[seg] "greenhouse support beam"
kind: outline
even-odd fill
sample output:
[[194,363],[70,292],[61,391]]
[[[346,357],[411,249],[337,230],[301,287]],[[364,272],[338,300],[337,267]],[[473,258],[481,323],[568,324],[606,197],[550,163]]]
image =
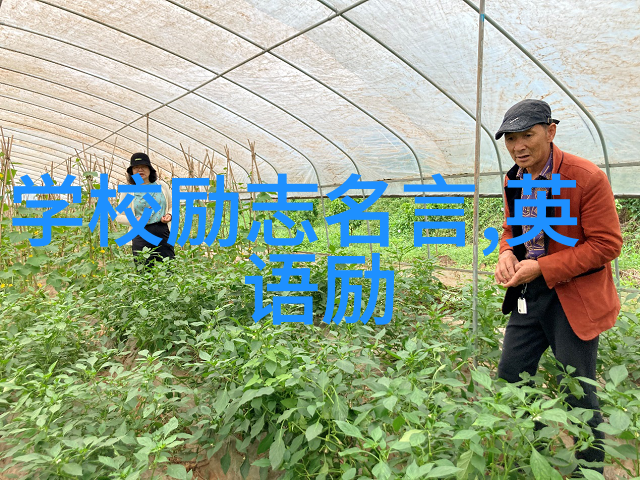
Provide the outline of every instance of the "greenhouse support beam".
[[[42,163],[42,159],[36,155],[27,152],[33,151],[38,153],[42,153],[38,150],[27,146],[21,145],[20,147],[26,151],[12,151],[12,161],[16,168],[17,169],[18,164],[33,167],[37,172],[39,167],[38,177],[39,177],[46,172],[50,173],[50,168],[44,163]],[[60,158],[59,156],[50,154],[49,155],[56,158]],[[17,162],[16,159],[21,159],[22,162],[29,162],[25,163]],[[15,178],[19,178],[18,173]]]
[[[46,150],[50,150],[58,153],[63,155],[61,156],[66,158],[75,156],[75,151],[71,152],[65,151],[57,148],[32,141],[32,139],[37,138],[43,138],[41,137],[29,136],[29,140],[17,137],[15,139],[16,145],[24,144],[28,144],[36,146],[41,148],[44,153],[47,153]],[[7,128],[7,130],[12,132],[16,135],[16,130],[11,128]],[[34,150],[38,150],[35,147]]]
[[[38,176],[39,176],[43,173],[45,173],[41,170],[36,168],[30,163],[27,165],[23,163],[19,162],[13,162],[13,160],[12,161],[12,165],[13,165],[15,169],[18,166],[14,163],[18,163],[21,168],[22,166],[25,173],[26,174],[32,174]],[[20,154],[18,154],[17,158],[20,159]],[[17,175],[16,178],[20,178]],[[12,160],[13,159],[13,154],[12,155]]]
[[[99,57],[103,57],[132,69],[140,71],[187,91],[187,88],[177,83],[172,80],[142,69],[138,66],[125,62],[121,60],[90,49],[81,45],[46,34],[21,27],[4,23],[0,21],[0,25],[10,28],[22,31],[73,47],[90,53]],[[316,176],[320,191],[321,197],[323,199],[322,188],[318,171],[315,165],[308,156],[304,154],[297,148],[263,127],[232,110],[218,103],[199,93],[194,92],[195,95],[203,100],[229,112],[233,115],[253,125],[301,155],[311,166]],[[84,106],[54,97],[50,95],[9,84],[5,84],[14,88],[21,88],[27,91],[41,95],[45,95],[58,101],[64,102],[106,117],[120,123],[125,123],[120,120]],[[83,92],[78,90],[80,93],[100,99],[102,101],[113,104],[133,112],[139,115],[139,113],[127,107],[97,96],[87,92]],[[169,108],[186,116],[193,119],[195,122],[196,119],[180,109],[170,105]],[[240,145],[239,142],[220,131],[210,126],[207,127],[210,128]],[[263,157],[258,155],[264,162],[268,164],[277,172],[274,166]],[[177,131],[176,129],[162,122],[155,121],[170,129]],[[329,245],[329,236],[326,221],[325,223],[325,231]],[[208,148],[210,148],[198,140],[188,137]],[[56,84],[63,88],[72,88],[60,84]],[[322,205],[324,210],[324,200],[322,200]],[[29,74],[19,72],[24,75]],[[122,85],[111,82],[119,86]],[[49,80],[41,79],[43,81]]]
[[479,207],[479,182],[480,166],[481,144],[482,133],[481,128],[482,104],[483,82],[484,36],[485,0],[480,0],[478,36],[477,73],[476,106],[475,154],[474,169],[474,176],[473,229],[473,304],[472,308],[473,314],[472,324],[474,339],[474,350],[473,359],[474,367],[477,367],[478,331],[478,253]]
[[[125,35],[130,36],[161,50],[174,55],[184,60],[207,70],[214,74],[214,78],[207,81],[195,88],[146,113],[148,114],[158,110],[164,106],[168,106],[172,103],[201,88],[227,73],[243,65],[269,51],[319,26],[349,10],[369,0],[361,0],[352,5],[335,15],[316,23],[313,25],[264,50],[260,53],[251,57],[222,73],[218,74],[207,67],[169,51],[159,46],[99,21],[65,8],[51,4],[43,0],[36,0],[52,7],[61,9],[71,14],[76,15],[104,26],[115,30]],[[343,150],[325,136],[320,135],[336,147],[351,161],[355,168],[357,173],[360,174],[357,166],[351,157]],[[108,137],[102,140],[103,141],[139,120],[139,118],[115,131]],[[257,95],[246,87],[236,83],[235,84],[255,95]],[[301,120],[282,109],[286,113],[299,121]],[[325,224],[325,230],[328,240],[328,229]],[[314,169],[319,181],[319,176],[317,171],[314,166]],[[265,161],[268,164],[277,171],[270,163]],[[365,196],[364,191],[362,191],[363,198]],[[370,249],[372,252],[372,247],[370,244]],[[319,132],[313,129],[317,134]],[[240,164],[239,167],[244,169]],[[274,106],[278,106],[271,102]]]
[[[29,117],[45,123],[49,123],[72,131],[72,132],[92,138],[98,138],[81,131],[68,127],[69,126],[59,124],[46,119],[30,115],[24,113],[6,110],[12,113]],[[80,149],[81,152],[85,152],[92,148],[104,152],[111,157],[112,153],[98,147],[99,144],[104,142],[99,142],[92,146]],[[183,168],[184,167],[170,158],[156,152],[159,156],[163,158],[168,162]],[[71,139],[73,138],[58,133],[50,132],[46,130],[42,130],[42,131],[65,138]],[[120,136],[136,144],[143,145],[137,141],[126,136],[120,133]],[[13,120],[8,120],[9,122],[26,127],[30,127],[28,125],[22,124]],[[64,164],[64,160],[55,165],[54,168],[57,168]],[[170,148],[175,148],[177,147],[165,142]],[[129,160],[122,157],[117,157],[126,162]],[[129,127],[137,131],[142,131],[132,126]],[[80,140],[72,139],[76,142],[83,144]],[[105,141],[104,143],[113,146]]]
[[[200,67],[214,74],[214,77],[163,104],[148,112],[150,114],[194,92],[219,78],[282,45],[304,34],[362,4],[369,0],[360,0],[355,3],[328,17],[315,23],[284,39],[231,67],[219,74],[214,72],[209,68],[166,49],[144,39],[102,22],[75,11],[49,2],[45,0],[35,0],[38,2],[88,20],[118,32],[159,49]],[[117,133],[129,125],[126,125],[120,129],[113,132],[110,136]],[[131,122],[134,123],[139,120],[143,116]]]
[[[26,125],[18,122],[12,121],[7,121],[13,125],[11,126],[7,127],[7,126],[2,127],[6,130],[26,135],[30,138],[37,138],[45,140],[50,142],[57,143],[54,141],[41,136],[35,135],[29,132],[13,127],[14,124],[22,127],[33,128],[32,126]],[[39,129],[40,132],[48,133],[55,136],[65,138],[71,140],[80,144],[81,145],[77,148],[81,148],[82,142],[67,136],[57,134],[44,130]],[[111,153],[101,149],[97,147],[93,147],[98,151],[111,157]],[[67,157],[71,156],[75,158],[75,151],[74,153],[66,154]],[[59,168],[64,162],[57,164],[54,168]],[[66,146],[65,144],[61,144],[59,145]],[[122,157],[117,157],[120,159]]]
[[[159,104],[162,103],[161,101],[124,85],[88,72],[48,59],[32,54],[22,52],[4,47],[0,47],[2,49],[10,51],[34,58],[46,62],[52,63],[65,68],[76,71],[85,75],[91,76],[98,79],[132,92]],[[192,116],[183,112],[179,112],[184,115],[214,131],[227,138],[231,141],[238,144],[242,149],[249,150],[245,146],[233,138],[204,123]],[[125,128],[130,127],[140,131],[132,125],[144,117],[149,118],[148,117],[148,113],[128,124],[119,120],[115,120],[124,126],[117,130],[118,133]],[[262,161],[270,166],[277,174],[277,169],[268,161],[258,154]],[[248,171],[240,164],[233,160],[232,161],[248,175]],[[69,114],[47,107],[42,107],[67,116]],[[172,160],[165,156],[160,154],[163,157],[172,163],[178,164]],[[216,150],[212,147],[208,147],[220,154],[218,155],[224,156],[221,152]],[[42,79],[39,77],[36,78],[56,84],[58,84],[47,79]],[[170,130],[178,131],[178,130],[170,126],[166,125]],[[163,142],[166,144],[177,150],[177,147],[171,145],[167,142]],[[207,145],[200,141],[193,139],[195,141],[203,145]],[[100,97],[95,97],[105,101],[109,101]],[[180,111],[170,106],[168,108],[178,111]],[[110,135],[103,140],[104,141],[113,135]],[[96,145],[92,145],[86,148],[91,148]],[[15,72],[18,73],[28,75],[22,72]],[[140,142],[136,142],[143,146]],[[180,132],[181,134],[185,135],[184,133]],[[147,150],[148,148],[148,141],[147,143]],[[134,110],[129,109],[130,111]]]
[[[285,63],[297,71],[305,75],[312,80],[339,97],[367,116],[393,135],[406,146],[413,156],[423,184],[424,184],[424,178],[421,165],[417,154],[410,144],[398,133],[360,105],[318,78],[272,50],[270,54],[274,57]],[[266,47],[235,31],[223,25],[200,13],[182,5],[172,0],[165,0],[177,7],[182,9],[197,17],[202,19],[228,32],[261,50],[265,50]],[[331,10],[336,17],[340,16],[339,11],[326,5],[322,0],[322,4]],[[369,227],[368,221],[367,226]]]
[[[232,81],[224,76],[234,70],[282,45],[335,18],[364,3],[369,0],[360,0],[353,4],[316,23],[277,43],[270,47],[261,49],[262,51],[250,57],[221,73],[216,73],[209,68],[194,61],[163,48],[144,39],[107,24],[66,8],[51,3],[44,0],[36,0],[39,2],[81,17],[99,24],[141,41],[209,71],[215,75],[213,78],[148,112],[147,114],[152,113],[194,92],[219,78],[224,78],[229,81]],[[358,166],[346,152],[334,142],[298,117],[292,114],[285,109],[270,101],[268,102],[280,109],[322,136],[326,140],[332,144],[348,158],[354,166],[357,174],[361,175]],[[266,99],[250,89],[236,82],[231,82],[266,101]],[[126,125],[112,134],[117,133],[129,125]],[[364,189],[361,196],[365,197]],[[372,246],[370,243],[370,249],[372,252]]]
[[[411,62],[384,42],[375,36],[375,35],[345,14],[341,17],[361,31],[385,49],[403,63],[419,75],[469,116],[471,119],[476,120],[475,115],[465,107],[446,90],[440,85],[419,69]],[[504,173],[500,154],[498,146],[493,136],[486,126],[482,124],[482,128],[487,134],[491,140],[495,150],[502,182],[504,181]],[[331,10],[337,11],[325,0],[316,0]]]
[[149,114],[147,114],[146,117],[146,153],[148,156],[149,152]]
[[[605,169],[610,185],[612,185],[611,175],[607,148],[603,133],[596,119],[582,103],[545,65],[532,54],[519,42],[495,21],[487,15],[483,17],[537,66],[569,97],[590,120],[596,129],[601,145],[604,157]],[[617,287],[620,287],[620,277],[618,260],[617,257],[614,261],[615,274]],[[468,5],[479,13],[478,7],[474,3],[469,0],[462,0]]]

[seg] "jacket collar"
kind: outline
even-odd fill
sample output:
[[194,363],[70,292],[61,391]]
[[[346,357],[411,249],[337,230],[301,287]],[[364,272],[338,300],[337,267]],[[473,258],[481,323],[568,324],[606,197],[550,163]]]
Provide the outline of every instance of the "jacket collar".
[[562,151],[552,142],[551,147],[552,145],[553,153],[553,166],[552,173],[559,173],[560,168],[562,164],[564,155]]

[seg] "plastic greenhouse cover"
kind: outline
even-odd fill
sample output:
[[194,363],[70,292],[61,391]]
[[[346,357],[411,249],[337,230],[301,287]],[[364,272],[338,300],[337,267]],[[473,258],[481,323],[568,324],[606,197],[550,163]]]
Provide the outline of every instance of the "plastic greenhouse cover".
[[[431,182],[430,175],[441,172],[450,182],[473,183],[479,12],[469,0],[115,0],[1,0],[0,9],[0,123],[6,135],[14,137],[12,158],[20,173],[38,175],[52,168],[59,179],[67,173],[65,160],[86,154],[101,160],[115,158],[112,180],[120,183],[131,153],[147,149],[164,175],[188,176],[183,147],[199,162],[212,157],[215,173],[224,172],[227,148],[236,181],[247,183],[253,165],[248,140],[256,144],[256,160],[262,180],[274,184],[277,173],[287,173],[291,183],[319,183],[325,193],[355,172],[365,180],[387,180],[387,194],[402,194],[404,183]],[[640,122],[640,10],[637,0],[577,2],[570,0],[486,0],[480,193],[500,194],[501,176],[513,163],[503,144],[492,139],[506,109],[523,98],[540,98],[549,102],[560,123],[555,143],[562,149],[589,159],[604,168],[604,151],[595,125],[584,109],[597,121],[606,144],[613,188],[617,194],[639,195],[640,138],[635,131]],[[540,67],[545,66],[582,105],[584,110]],[[496,27],[514,37],[538,63],[533,61]]]

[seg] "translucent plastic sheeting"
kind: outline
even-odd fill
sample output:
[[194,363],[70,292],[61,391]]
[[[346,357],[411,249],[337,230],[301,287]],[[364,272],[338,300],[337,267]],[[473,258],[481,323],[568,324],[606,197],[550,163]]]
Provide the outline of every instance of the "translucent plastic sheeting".
[[[0,7],[0,124],[7,135],[14,135],[13,159],[21,171],[38,174],[52,167],[59,178],[67,172],[66,160],[77,156],[114,162],[113,177],[120,182],[131,153],[147,150],[163,176],[189,174],[183,148],[198,165],[213,157],[215,174],[225,172],[228,150],[235,180],[246,184],[254,167],[248,142],[255,142],[256,164],[263,182],[275,183],[278,173],[287,173],[290,183],[320,183],[325,193],[356,172],[365,180],[387,180],[387,194],[403,194],[403,184],[432,183],[430,175],[441,173],[452,183],[473,183],[478,15],[471,0],[119,0],[2,0]],[[510,34],[569,90],[600,125],[608,150],[615,193],[640,196],[640,183],[632,181],[640,156],[640,141],[634,130],[640,122],[640,13],[636,0],[596,1],[577,6],[572,0],[520,1],[486,0],[487,21],[485,30],[480,193],[499,194],[502,175],[513,163],[502,142],[491,140],[507,108],[525,97],[548,100],[559,123],[556,144],[562,149],[589,159],[604,167],[603,148],[595,125],[564,90],[490,22],[494,22]]]

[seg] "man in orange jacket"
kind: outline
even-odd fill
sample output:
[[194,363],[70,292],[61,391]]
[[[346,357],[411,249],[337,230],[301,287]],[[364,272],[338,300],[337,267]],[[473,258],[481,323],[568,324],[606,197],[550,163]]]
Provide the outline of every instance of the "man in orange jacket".
[[[512,313],[505,332],[502,354],[497,375],[509,382],[519,382],[522,371],[535,375],[542,354],[550,346],[556,359],[565,367],[575,367],[574,375],[595,380],[599,334],[615,325],[620,306],[612,275],[610,262],[621,254],[622,238],[613,194],[605,174],[594,163],[562,151],[553,143],[558,121],[551,118],[551,109],[545,101],[523,100],[509,109],[495,138],[505,137],[505,145],[516,164],[507,173],[504,188],[505,214],[499,260],[495,273],[496,281],[508,288],[502,309],[505,314]],[[561,225],[552,227],[559,234],[577,240],[575,246],[564,245],[552,239],[543,230],[524,244],[509,246],[507,240],[526,234],[532,227],[527,225],[507,225],[506,219],[513,216],[516,199],[532,199],[538,191],[546,192],[547,198],[569,200],[570,216],[577,219],[576,225]],[[593,417],[589,422],[596,441],[588,448],[576,454],[577,458],[590,462],[601,462],[605,459],[602,445],[603,433],[595,428],[602,422],[595,386],[581,382],[586,395],[579,399],[571,395],[567,399],[570,406],[593,409]],[[531,174],[532,180],[551,180],[551,174],[560,174],[561,180],[575,180],[576,188],[562,188],[559,195],[547,188],[537,188],[526,195],[521,188],[509,188],[508,180],[522,180],[524,174]],[[546,217],[560,217],[562,212],[559,207],[547,207]],[[523,217],[537,217],[536,207],[523,207]],[[603,472],[602,465],[595,464],[593,469]]]

